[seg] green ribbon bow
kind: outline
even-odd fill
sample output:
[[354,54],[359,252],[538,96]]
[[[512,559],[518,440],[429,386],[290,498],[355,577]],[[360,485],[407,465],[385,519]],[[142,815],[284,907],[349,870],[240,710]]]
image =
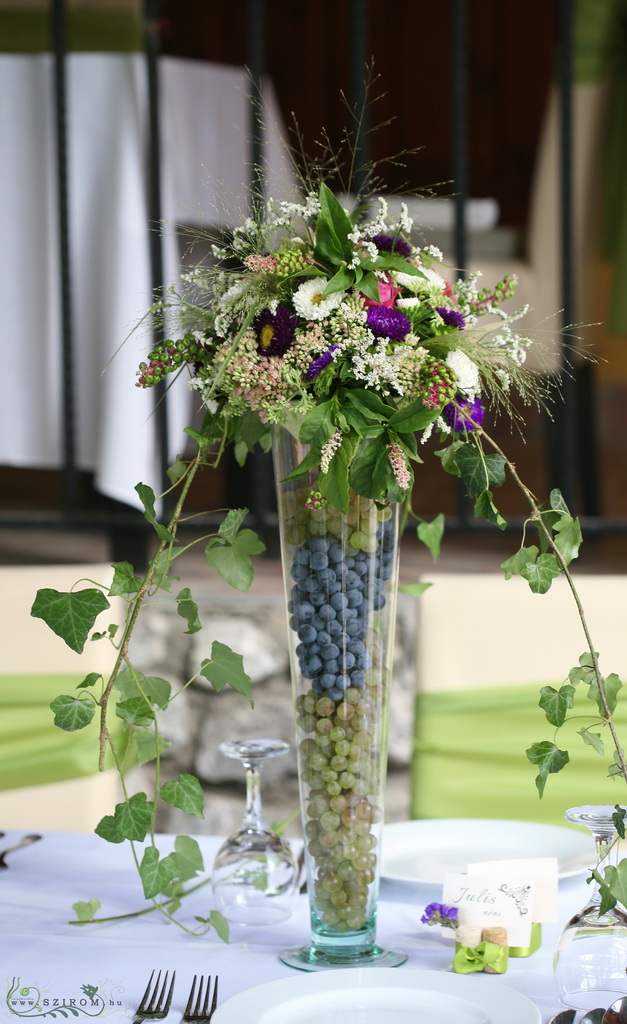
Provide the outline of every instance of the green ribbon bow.
[[483,941],[474,949],[470,947],[457,944],[452,966],[453,972],[464,974],[473,972],[482,971],[488,966],[498,973],[505,973],[507,969],[508,957],[508,946],[500,946],[488,941]]

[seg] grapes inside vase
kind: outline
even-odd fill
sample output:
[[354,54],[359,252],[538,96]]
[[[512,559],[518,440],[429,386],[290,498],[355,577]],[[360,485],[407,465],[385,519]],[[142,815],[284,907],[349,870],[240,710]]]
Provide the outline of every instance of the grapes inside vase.
[[317,493],[315,472],[291,481],[285,479],[307,451],[287,430],[276,430],[274,448],[296,722],[300,792],[311,921],[311,943],[281,953],[282,961],[298,969],[313,970],[352,965],[395,966],[405,961],[406,953],[381,948],[376,941],[376,928],[380,851],[387,758],[387,732],[398,565],[398,507],[381,505],[350,491],[348,512],[340,512]]

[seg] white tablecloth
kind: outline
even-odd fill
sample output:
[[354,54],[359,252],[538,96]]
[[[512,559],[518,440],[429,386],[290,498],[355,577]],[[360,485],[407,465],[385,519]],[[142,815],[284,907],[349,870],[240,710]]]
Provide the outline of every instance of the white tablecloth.
[[[147,133],[146,69],[142,55],[74,53],[67,59],[69,177],[73,310],[78,413],[76,427],[78,468],[95,471],[96,488],[116,500],[138,505],[134,487],[138,481],[160,488],[151,395],[135,388],[135,367],[152,345],[149,334],[136,334],[120,349],[123,341],[151,303],[146,155]],[[2,362],[3,395],[0,404],[0,465],[57,468],[62,462],[61,353],[52,59],[49,54],[21,55],[0,54],[0,307],[3,327]],[[159,61],[162,150],[162,215],[167,227],[164,242],[164,275],[166,283],[177,279],[179,255],[173,224],[230,224],[244,210],[244,190],[249,177],[247,80],[244,69],[166,57]],[[265,87],[267,137],[266,160],[273,169],[272,187],[275,194],[289,195],[291,178],[276,131],[281,121],[271,87]],[[182,428],[188,424],[189,394],[182,381],[169,396],[171,453],[183,449]]]
[[[46,833],[44,840],[12,855],[9,869],[0,873],[2,984],[8,988],[16,977],[22,987],[39,987],[51,999],[80,995],[82,985],[99,986],[121,1005],[113,1007],[112,1021],[122,1021],[138,1005],[152,968],[176,969],[177,979],[169,1020],[179,1022],[194,972],[220,975],[220,1003],[240,991],[271,980],[294,976],[296,972],[281,964],[277,956],[282,949],[310,941],[307,896],[298,896],[295,914],[282,925],[255,929],[233,929],[229,944],[223,944],[212,932],[203,938],[192,938],[153,913],[126,921],[80,927],[70,925],[72,903],[98,898],[102,902],[100,917],[130,912],[145,905],[127,844],[115,847],[90,834]],[[452,941],[441,938],[438,929],[419,924],[425,905],[439,896],[433,889],[409,891],[384,882],[381,891],[377,936],[379,943],[407,951],[407,967],[444,971],[451,967]],[[543,926],[543,946],[528,959],[510,959],[507,974],[490,978],[494,986],[505,985],[528,996],[540,1009],[544,1021],[559,1008],[552,977],[552,947],[564,921],[586,901],[585,874],[560,883],[560,923]],[[184,921],[193,926],[193,914],[206,916],[212,905],[209,887],[192,896],[181,913]],[[199,838],[208,870],[220,840],[214,837]],[[163,836],[157,841],[161,854],[169,851],[174,838]],[[4,846],[18,834],[9,832],[0,845]]]

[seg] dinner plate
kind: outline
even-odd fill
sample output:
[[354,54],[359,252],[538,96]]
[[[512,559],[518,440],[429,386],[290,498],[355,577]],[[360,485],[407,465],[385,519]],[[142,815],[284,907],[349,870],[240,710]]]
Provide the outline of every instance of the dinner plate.
[[474,974],[467,975],[403,968],[390,969],[356,968],[332,970],[296,976],[266,983],[241,992],[219,1006],[212,1020],[212,1024],[335,1024],[340,1020],[345,1024],[483,1024],[541,1024],[541,1013],[528,998],[515,991]]
[[383,829],[381,873],[383,879],[410,885],[441,884],[445,872],[465,872],[468,863],[516,858],[557,857],[559,878],[563,879],[587,870],[595,863],[594,842],[590,834],[565,827],[529,822],[492,819],[428,819],[386,824]]

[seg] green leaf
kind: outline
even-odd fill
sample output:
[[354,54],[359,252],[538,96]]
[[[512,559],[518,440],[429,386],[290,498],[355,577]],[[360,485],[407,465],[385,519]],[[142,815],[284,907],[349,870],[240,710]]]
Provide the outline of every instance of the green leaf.
[[72,905],[72,908],[75,912],[78,920],[85,923],[93,920],[96,913],[101,908],[101,903],[98,899],[94,899],[87,901],[80,901]]
[[296,479],[306,474],[312,469],[316,467],[320,464],[320,451],[315,448],[310,448],[304,457],[295,469],[284,478],[288,480]]
[[80,654],[98,615],[111,605],[100,590],[91,588],[68,593],[58,591],[51,589],[39,589],[31,610],[31,616],[43,619],[56,635],[60,636],[70,648]]
[[211,441],[211,437],[206,434],[198,432],[192,428],[187,427],[183,430],[189,437],[193,439],[201,451],[208,446]]
[[566,563],[569,564],[572,560],[578,556],[579,550],[583,540],[579,520],[570,518],[572,517],[565,515],[554,525],[555,537],[555,544]]
[[551,490],[549,500],[550,508],[562,514],[569,515],[569,510],[559,489],[556,488]]
[[114,813],[114,824],[117,832],[128,840],[143,841],[153,822],[155,805],[147,800],[146,794],[142,792],[134,795],[127,800],[116,805]]
[[324,289],[323,295],[326,297],[332,294],[350,289],[355,282],[355,270],[350,270],[345,267],[341,267],[333,277],[328,282]]
[[124,842],[124,837],[119,831],[115,822],[114,816],[110,815],[105,815],[100,821],[94,830],[97,835],[106,841],[111,843],[118,844]]
[[345,260],[350,261],[352,257],[354,245],[348,236],[353,232],[353,226],[350,219],[334,194],[325,184],[321,182],[319,194],[321,212],[326,222],[329,226],[338,250]]
[[620,839],[625,839],[625,819],[627,812],[625,808],[615,804],[615,810],[611,817],[616,831]]
[[157,744],[157,737],[151,729],[140,728],[135,732],[134,737],[137,747],[137,764],[142,765],[156,759],[157,755],[160,756],[163,751],[172,745],[160,735],[159,735]]
[[93,686],[100,680],[103,678],[101,674],[97,672],[92,672],[87,675],[79,685],[78,683],[77,689],[85,688],[89,688]]
[[134,568],[131,563],[125,561],[113,563],[114,575],[110,590],[110,594],[123,596],[128,594],[137,593],[142,585],[142,580],[134,575]]
[[403,584],[398,587],[399,591],[413,596],[419,596],[432,586],[433,584],[429,582],[418,582],[411,584]]
[[115,679],[115,688],[127,698],[142,697],[142,691],[153,706],[163,709],[167,706],[171,693],[171,684],[166,680],[160,677],[146,676],[139,672],[135,673],[135,679],[129,670],[122,670]]
[[318,481],[318,488],[330,504],[343,513],[348,512],[349,502],[349,469],[356,446],[356,439],[350,435],[344,435],[340,445],[333,455],[328,473],[319,472]]
[[227,543],[232,543],[235,539],[249,511],[246,507],[238,509],[233,509],[229,511],[219,527],[219,534]]
[[422,402],[422,400],[418,399],[407,406],[399,410],[392,415],[389,420],[389,427],[395,431],[401,433],[412,433],[425,428],[437,418],[440,413],[440,409],[427,409]]
[[580,656],[578,665],[569,671],[569,682],[576,686],[579,682],[583,682],[588,685],[594,683],[596,679],[593,661],[590,652],[585,652]]
[[539,773],[535,781],[540,797],[542,797],[549,774],[557,773],[562,770],[569,761],[569,756],[567,751],[560,750],[555,744],[549,741],[534,743],[526,752],[527,757],[530,762],[538,767]]
[[93,719],[95,712],[95,703],[88,697],[76,697],[64,695],[59,695],[49,705],[54,714],[54,724],[65,731],[72,732],[85,728]]
[[457,462],[457,451],[466,443],[459,440],[453,442],[444,449],[435,452],[435,455],[440,458],[443,470],[451,475],[459,477],[461,474]]
[[184,773],[179,775],[178,780],[166,782],[161,788],[161,798],[168,804],[181,810],[187,814],[193,815],[199,818],[204,818],[204,797],[202,788],[198,779],[190,774]]
[[263,553],[265,546],[254,531],[245,529],[239,532],[231,544],[209,544],[205,550],[205,559],[208,566],[215,568],[223,579],[231,586],[239,591],[246,592],[249,588],[254,577],[254,570],[251,555]]
[[363,497],[372,498],[378,497],[381,493],[380,488],[379,467],[381,458],[385,458],[389,464],[384,439],[376,438],[361,446],[351,465],[349,476],[350,485],[355,492]]
[[431,522],[421,521],[417,527],[417,537],[427,547],[431,554],[433,561],[437,561],[440,553],[441,543],[445,527],[445,518],[444,514],[440,513]]
[[[603,680],[603,686],[609,711],[613,713],[616,707],[619,692],[622,687],[622,683],[617,674],[613,673]],[[588,695],[589,699],[595,701],[602,716],[606,718],[606,713],[601,696],[596,678],[593,678],[590,684]]]
[[604,756],[604,745],[600,734],[591,732],[589,727],[587,728],[583,728],[578,731],[585,743],[593,747],[593,748],[600,756]]
[[532,592],[542,594],[547,592],[550,588],[554,579],[561,574],[562,568],[554,555],[549,553],[539,554],[539,556],[534,564],[529,564],[522,570],[521,574],[528,582]]
[[187,634],[192,634],[201,630],[202,626],[198,612],[198,606],[193,599],[189,588],[183,588],[176,597],[178,615],[187,620],[188,628],[185,632]]
[[153,846],[148,846],[145,850],[139,868],[139,872],[145,896],[148,900],[165,891],[170,882],[179,875],[175,855],[170,854],[160,860],[158,850]]
[[229,941],[229,927],[228,923],[221,913],[215,910],[212,910],[209,915],[209,922],[216,933],[221,940],[226,943]]
[[340,399],[343,405],[345,401],[358,411],[366,422],[377,424],[387,420],[393,412],[392,408],[388,405],[375,393],[360,389],[347,389],[340,389]]
[[[142,483],[138,483],[135,487],[137,493],[144,508],[144,517],[149,524],[154,528],[160,540],[167,543],[174,542],[175,538],[173,534],[169,532],[167,528],[157,520],[155,509],[155,497],[154,492],[151,487]],[[185,432],[189,432],[188,427]]]
[[491,490],[484,490],[476,499],[474,507],[474,514],[476,517],[483,518],[487,521],[492,523],[502,530],[507,527],[507,523],[494,504]]
[[188,467],[188,463],[182,459],[180,455],[177,455],[173,464],[167,468],[166,472],[171,484],[175,486],[184,476]]
[[333,417],[334,402],[330,400],[315,406],[305,417],[301,426],[299,437],[304,444],[312,444],[320,449],[331,438],[335,431],[335,425]]
[[154,715],[150,708],[146,703],[143,697],[139,696],[117,703],[116,708],[116,715],[123,720],[132,725],[143,728],[151,725],[154,720]]
[[244,670],[242,656],[233,652],[229,647],[216,640],[212,643],[211,658],[204,660],[201,666],[200,674],[211,683],[212,687],[219,693],[227,684],[248,698],[252,708],[252,684],[250,678]]
[[342,261],[342,255],[337,238],[334,234],[328,221],[322,215],[316,220],[314,257],[317,262],[328,268],[333,268],[341,265]]
[[508,580],[515,575],[523,575],[528,571],[528,567],[534,566],[540,550],[535,546],[524,547],[520,549],[512,556],[500,564],[500,568],[504,571],[505,579]]
[[471,442],[465,442],[456,450],[456,463],[470,497],[475,497],[492,486],[497,487],[502,485],[505,479],[505,459],[498,453],[486,455],[482,454]]
[[162,590],[168,592],[172,591],[172,583],[179,580],[178,576],[168,574],[171,565],[174,558],[182,549],[176,547],[172,549],[164,548],[158,556],[152,583],[153,590]]
[[193,878],[204,869],[203,857],[198,843],[194,838],[187,836],[177,836],[175,840],[175,853],[178,870],[178,877],[183,881]]
[[367,297],[378,303],[379,301],[379,281],[375,273],[369,272],[363,278],[359,286],[359,290]]
[[550,686],[545,686],[540,689],[541,697],[539,701],[539,706],[544,710],[546,717],[550,724],[559,727],[564,723],[567,711],[574,706],[575,689],[572,685],[566,684],[560,687],[559,691]]
[[611,895],[616,902],[620,903],[623,907],[627,907],[627,859],[623,858],[618,862],[617,866],[611,865],[606,866],[603,875],[603,881],[609,888]]

